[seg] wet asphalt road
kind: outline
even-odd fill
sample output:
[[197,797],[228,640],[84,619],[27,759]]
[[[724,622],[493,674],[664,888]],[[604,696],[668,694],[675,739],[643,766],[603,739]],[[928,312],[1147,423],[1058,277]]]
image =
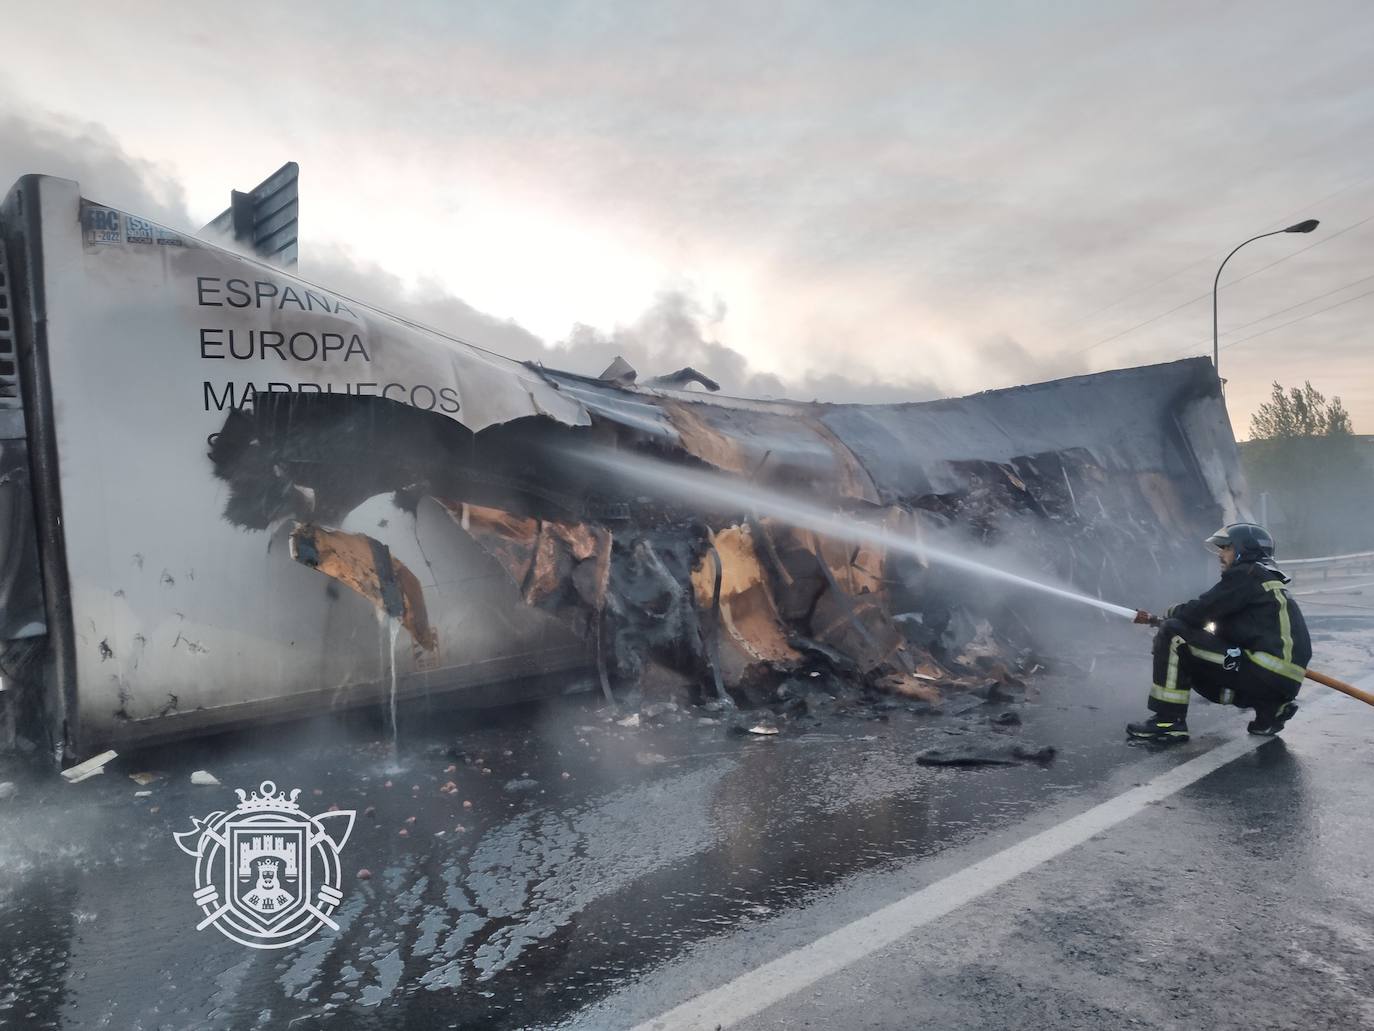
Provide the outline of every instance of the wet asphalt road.
[[[415,706],[403,715],[398,771],[381,726],[360,715],[122,757],[82,785],[11,771],[20,792],[0,808],[0,1026],[21,1028],[474,1028],[630,1026],[1180,763],[1244,729],[1241,713],[1198,705],[1192,744],[1163,754],[1123,744],[1120,723],[1143,712],[1144,639],[1127,633],[1106,642],[1081,675],[1043,676],[1020,705],[951,697],[940,716],[867,706],[783,726],[778,737],[740,736],[709,712],[670,713],[662,726],[621,727],[590,697],[491,714],[438,714]],[[754,1017],[742,1027],[1373,1026],[1374,891],[1367,877],[1371,711],[1340,698],[1299,717],[1287,735],[1113,830]],[[302,788],[306,809],[356,808],[359,822],[345,850],[340,930],[279,952],[255,952],[196,925],[192,864],[170,836],[265,779]],[[972,740],[1056,746],[1054,762],[978,769],[920,767],[915,752]],[[1350,676],[1371,666],[1372,625],[1355,619],[1316,644],[1326,670]],[[190,785],[191,769],[212,770],[223,787]],[[144,790],[126,776],[142,770],[161,774]],[[1024,725],[993,726],[1010,710]]]
[[1130,1028],[1232,1028],[1257,1029],[1374,1028],[1374,873],[1371,869],[1370,778],[1373,768],[1374,712],[1328,703],[1320,715],[1163,803],[855,966],[736,1026],[745,1031],[779,1028]]

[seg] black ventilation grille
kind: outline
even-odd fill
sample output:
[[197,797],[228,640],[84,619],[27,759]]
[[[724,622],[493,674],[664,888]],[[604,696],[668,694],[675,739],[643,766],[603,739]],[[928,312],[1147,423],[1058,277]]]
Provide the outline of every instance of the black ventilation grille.
[[0,410],[22,408],[18,376],[14,312],[11,300],[11,279],[3,241],[0,241]]

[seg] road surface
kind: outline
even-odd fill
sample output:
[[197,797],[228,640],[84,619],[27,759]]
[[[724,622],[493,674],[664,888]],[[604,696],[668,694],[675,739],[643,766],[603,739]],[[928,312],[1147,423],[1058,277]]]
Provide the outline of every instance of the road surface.
[[[81,785],[12,769],[18,793],[0,806],[0,1027],[159,1028],[873,1027],[1374,1027],[1374,895],[1368,877],[1372,710],[1312,684],[1284,739],[1255,746],[1238,711],[1198,704],[1190,744],[1162,752],[1125,744],[1121,724],[1142,714],[1148,671],[1142,630],[1110,631],[1082,668],[1037,677],[1024,701],[951,696],[938,716],[917,705],[855,705],[781,723],[778,736],[739,734],[721,714],[690,710],[623,727],[591,697],[492,714],[405,713],[395,756],[386,729],[361,716],[321,721],[124,756]],[[307,810],[355,809],[358,823],[345,849],[339,928],[282,951],[253,951],[197,924],[193,864],[171,837],[266,779],[301,790]],[[1374,668],[1374,623],[1351,618],[1317,625],[1317,653],[1328,671],[1349,677]],[[1018,743],[1028,754],[1052,745],[1053,760],[974,768],[918,765],[924,749],[1006,752]],[[195,769],[214,772],[221,787],[190,784]],[[157,773],[145,787],[127,775]]]

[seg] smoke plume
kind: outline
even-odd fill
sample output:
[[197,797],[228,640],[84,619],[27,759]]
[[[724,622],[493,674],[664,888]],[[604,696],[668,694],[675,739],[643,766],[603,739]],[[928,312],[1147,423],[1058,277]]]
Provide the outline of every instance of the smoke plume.
[[[578,324],[561,341],[547,342],[518,323],[484,313],[432,280],[411,286],[379,266],[358,260],[336,247],[310,253],[307,246],[299,272],[307,279],[513,359],[536,361],[571,372],[596,376],[620,355],[636,368],[642,380],[692,365],[720,383],[725,393],[759,397],[789,397],[803,400],[889,402],[927,400],[945,393],[929,380],[899,375],[880,381],[806,372],[786,378],[756,370],[743,353],[715,339],[710,328],[724,313],[710,310],[684,292],[666,291],[633,323],[608,329]],[[23,174],[35,172],[73,179],[81,183],[83,195],[181,230],[196,230],[199,221],[188,210],[185,190],[170,171],[128,153],[99,125],[46,117],[42,123],[13,111],[0,113],[0,132],[8,143],[0,158],[0,182],[5,188]],[[230,189],[252,184],[225,182],[226,206]],[[303,188],[308,198],[308,169]]]

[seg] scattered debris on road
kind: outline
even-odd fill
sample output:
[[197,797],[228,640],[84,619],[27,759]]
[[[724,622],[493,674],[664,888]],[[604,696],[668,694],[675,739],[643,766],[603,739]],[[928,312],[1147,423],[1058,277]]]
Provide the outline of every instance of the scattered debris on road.
[[1008,766],[1020,763],[1036,763],[1045,764],[1053,761],[1058,751],[1052,746],[1035,747],[1019,744],[1010,745],[998,740],[980,740],[941,747],[928,748],[916,753],[915,760],[918,765],[929,766],[962,767],[995,766]]
[[70,783],[74,784],[96,775],[103,774],[105,765],[117,757],[117,752],[110,750],[101,753],[81,763],[62,771],[62,776]]

